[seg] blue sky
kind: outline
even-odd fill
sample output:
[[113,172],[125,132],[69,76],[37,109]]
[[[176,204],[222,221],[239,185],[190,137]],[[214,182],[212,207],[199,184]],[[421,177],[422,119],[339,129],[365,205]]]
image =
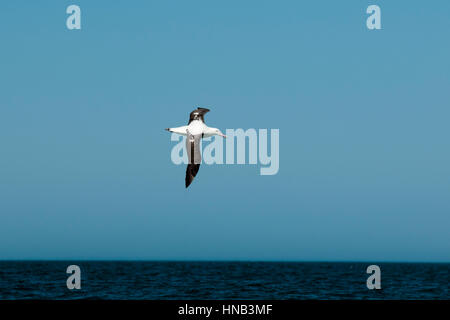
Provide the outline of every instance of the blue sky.
[[[188,259],[289,260],[450,261],[450,103],[450,1],[276,1],[73,1],[2,1],[0,13],[0,259]],[[276,176],[260,176],[258,165],[204,165],[188,191],[184,187],[185,165],[175,166],[169,158],[173,143],[164,128],[186,124],[189,112],[197,105],[210,107],[206,123],[217,128],[276,128],[280,130],[280,170]],[[66,30],[66,6],[77,3],[82,10],[82,30]],[[381,6],[382,30],[370,31],[366,28],[366,7],[372,3]]]

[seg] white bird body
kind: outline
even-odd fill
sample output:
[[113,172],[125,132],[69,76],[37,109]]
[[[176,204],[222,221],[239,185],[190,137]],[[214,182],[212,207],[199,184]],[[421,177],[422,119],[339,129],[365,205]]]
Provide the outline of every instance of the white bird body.
[[209,127],[199,120],[193,120],[189,125],[172,128],[169,129],[170,132],[176,133],[182,135],[187,136],[187,130],[191,134],[195,136],[196,135],[202,135],[205,137],[209,137],[215,135],[217,135],[217,130],[218,129]]
[[195,135],[199,135],[204,134],[207,128],[208,128],[202,121],[198,120],[194,120],[188,125],[187,129],[189,132],[191,134],[195,136]]
[[186,136],[187,134],[187,130],[188,126],[179,126],[181,127],[168,128],[168,131],[182,135]]

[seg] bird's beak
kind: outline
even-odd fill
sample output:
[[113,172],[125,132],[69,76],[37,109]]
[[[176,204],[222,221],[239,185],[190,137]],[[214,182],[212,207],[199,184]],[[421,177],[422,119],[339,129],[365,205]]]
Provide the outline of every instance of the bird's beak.
[[226,135],[222,134],[221,135],[223,138],[227,138]]

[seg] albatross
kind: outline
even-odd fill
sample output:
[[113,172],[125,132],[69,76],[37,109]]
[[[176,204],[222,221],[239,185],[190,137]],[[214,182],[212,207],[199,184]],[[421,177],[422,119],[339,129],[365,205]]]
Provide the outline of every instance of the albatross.
[[211,110],[199,107],[190,113],[188,125],[171,128],[166,128],[167,131],[186,136],[186,148],[188,155],[189,162],[186,171],[185,184],[186,188],[192,183],[199,170],[201,161],[200,140],[204,137],[210,137],[216,135],[226,138],[226,137],[219,129],[210,127],[207,126],[204,121],[204,115]]

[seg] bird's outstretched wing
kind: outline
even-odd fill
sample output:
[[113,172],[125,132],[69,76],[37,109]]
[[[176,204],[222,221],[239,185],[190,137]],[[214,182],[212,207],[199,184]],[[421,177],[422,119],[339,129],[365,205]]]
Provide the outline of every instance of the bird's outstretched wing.
[[186,171],[186,179],[185,177],[186,188],[191,184],[197,174],[199,170],[201,161],[200,142],[202,136],[201,134],[197,135],[192,135],[187,129],[186,148],[188,155],[189,162]]
[[203,123],[204,121],[204,115],[211,110],[204,108],[200,108],[200,107],[190,113],[190,117],[189,120],[188,125],[194,120],[201,120]]

